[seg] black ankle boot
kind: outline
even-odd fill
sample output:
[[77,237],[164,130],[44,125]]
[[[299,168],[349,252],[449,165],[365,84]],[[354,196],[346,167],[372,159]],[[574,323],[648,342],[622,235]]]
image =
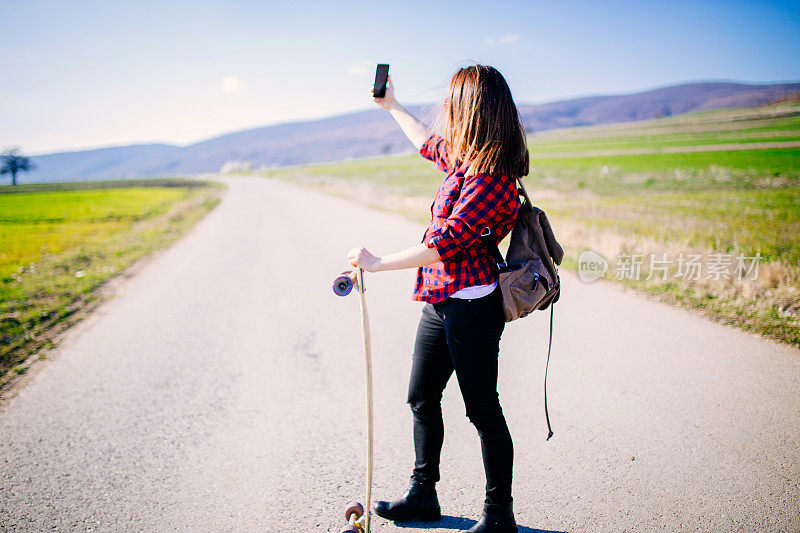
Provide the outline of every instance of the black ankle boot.
[[480,520],[466,533],[516,533],[518,529],[515,521],[511,503],[507,506],[500,507],[492,505],[484,505],[484,510]]
[[400,499],[391,502],[377,501],[373,507],[375,513],[384,518],[395,521],[415,520],[426,521],[437,521],[441,519],[441,512],[434,484],[423,484],[412,478],[410,487]]

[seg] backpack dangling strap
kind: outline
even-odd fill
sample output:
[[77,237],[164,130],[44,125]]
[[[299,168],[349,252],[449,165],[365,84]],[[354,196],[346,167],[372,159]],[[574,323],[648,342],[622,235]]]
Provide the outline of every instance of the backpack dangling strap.
[[[547,376],[552,345],[553,323],[553,311],[555,302],[550,303],[551,312],[550,317],[548,350],[546,364],[544,382],[544,405],[546,420],[548,428],[548,435],[546,440],[549,440],[553,436],[553,432],[551,426],[547,404],[547,389],[546,385],[547,381]],[[529,206],[533,205],[521,178],[516,178],[519,185],[519,189]]]
[[554,435],[550,423],[547,405],[547,388],[546,390],[547,375],[552,344],[553,324],[553,313],[554,303],[550,304],[551,309],[549,333],[549,343],[545,373],[544,384],[544,405],[545,413],[548,429],[548,435],[546,440],[548,440]]

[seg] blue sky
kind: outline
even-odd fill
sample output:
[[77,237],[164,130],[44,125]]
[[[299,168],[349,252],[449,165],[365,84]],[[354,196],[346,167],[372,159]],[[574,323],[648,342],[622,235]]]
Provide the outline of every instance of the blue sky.
[[537,103],[578,96],[632,92],[680,82],[703,80],[734,80],[752,82],[800,80],[800,2],[676,1],[529,1],[333,2],[205,0],[152,2],[4,0],[0,4],[0,71],[5,72],[0,88],[0,147],[15,145],[30,153],[144,142],[187,143],[247,127],[326,116],[372,107],[368,97],[376,62],[389,62],[400,102],[414,103],[439,101],[453,71],[471,60],[494,65],[504,73],[518,103]]

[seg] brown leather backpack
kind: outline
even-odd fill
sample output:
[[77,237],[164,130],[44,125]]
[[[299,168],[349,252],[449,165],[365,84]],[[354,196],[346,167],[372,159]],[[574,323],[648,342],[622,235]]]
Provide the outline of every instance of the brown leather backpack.
[[504,309],[507,322],[526,316],[535,310],[543,310],[558,300],[560,293],[560,280],[556,266],[560,264],[563,258],[563,249],[556,240],[553,231],[544,211],[534,206],[520,180],[519,196],[521,204],[516,220],[511,232],[509,249],[504,259],[493,242],[489,242],[489,248],[500,269],[499,282],[503,295]]

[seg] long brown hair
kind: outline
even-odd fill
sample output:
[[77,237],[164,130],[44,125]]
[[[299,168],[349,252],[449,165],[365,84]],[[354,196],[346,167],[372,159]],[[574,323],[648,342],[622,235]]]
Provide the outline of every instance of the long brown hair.
[[507,83],[501,74],[494,67],[477,64],[459,69],[453,76],[449,84],[449,92],[437,122],[443,131],[453,161],[448,162],[453,165],[464,163],[469,164],[468,174],[501,174],[518,179],[529,174],[529,158],[525,130]]

